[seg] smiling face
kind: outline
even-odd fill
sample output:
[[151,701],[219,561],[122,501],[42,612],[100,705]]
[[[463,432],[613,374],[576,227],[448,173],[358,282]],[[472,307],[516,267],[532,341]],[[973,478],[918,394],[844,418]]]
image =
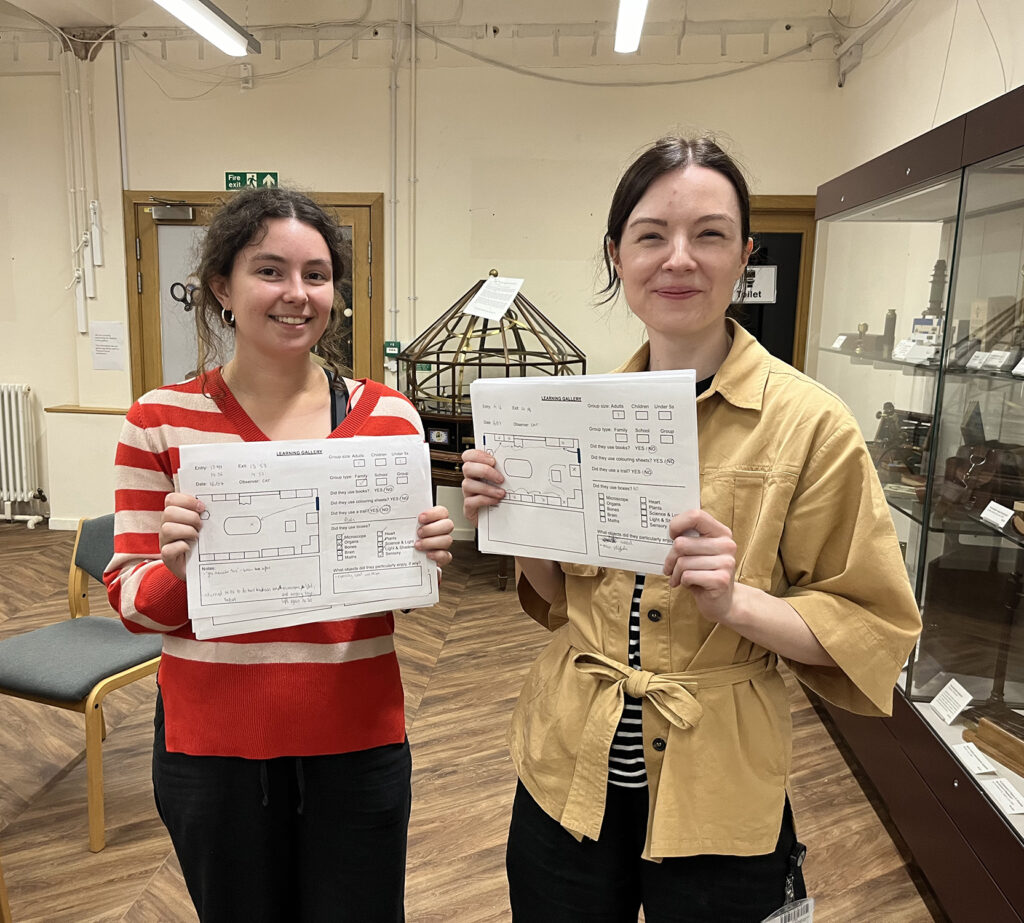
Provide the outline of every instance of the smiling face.
[[716,170],[700,166],[690,166],[663,174],[651,183],[627,219],[618,246],[609,242],[609,252],[630,309],[646,324],[650,340],[708,342],[724,334],[723,317],[731,302],[734,287],[745,267],[753,244],[743,238],[739,200],[730,180]]
[[211,288],[221,306],[234,314],[235,358],[255,357],[258,361],[271,361],[308,354],[326,330],[334,298],[331,255],[326,242],[318,230],[294,218],[273,218],[264,222],[265,231],[237,253],[229,277],[219,276],[211,281]]

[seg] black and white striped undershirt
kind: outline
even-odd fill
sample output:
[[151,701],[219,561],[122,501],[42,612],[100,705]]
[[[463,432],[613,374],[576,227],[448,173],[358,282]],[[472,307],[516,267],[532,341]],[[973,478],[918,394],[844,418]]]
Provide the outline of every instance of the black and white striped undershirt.
[[[609,783],[627,788],[642,788],[647,786],[647,777],[643,747],[642,712],[641,700],[626,695],[624,709],[612,743],[609,759]],[[644,574],[637,573],[631,603],[628,630],[628,666],[634,669],[640,669],[640,600],[644,585]]]
[[[643,749],[642,706],[641,700],[626,695],[623,712],[614,737],[609,757],[609,782],[620,787],[633,788],[647,787],[647,775]],[[628,632],[628,666],[634,669],[641,669],[640,646],[640,600],[644,585],[644,574],[637,574],[630,608]],[[698,397],[706,392],[712,384],[714,376],[710,376],[696,383],[695,392]]]

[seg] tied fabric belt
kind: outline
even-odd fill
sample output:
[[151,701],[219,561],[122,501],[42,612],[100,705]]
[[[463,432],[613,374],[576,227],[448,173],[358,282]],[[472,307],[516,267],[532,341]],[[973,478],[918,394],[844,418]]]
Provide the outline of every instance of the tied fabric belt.
[[593,699],[581,737],[581,746],[561,822],[562,826],[578,838],[587,837],[597,840],[603,817],[608,772],[607,757],[626,695],[645,700],[673,725],[683,730],[697,727],[704,711],[696,696],[701,689],[740,684],[776,670],[778,657],[773,653],[767,653],[754,661],[688,672],[659,674],[632,668],[607,656],[570,647],[569,660],[577,670],[605,681]]

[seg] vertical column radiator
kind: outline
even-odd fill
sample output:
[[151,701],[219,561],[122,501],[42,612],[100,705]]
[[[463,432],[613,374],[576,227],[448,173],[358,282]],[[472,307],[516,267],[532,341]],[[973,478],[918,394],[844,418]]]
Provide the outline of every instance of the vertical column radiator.
[[6,503],[28,501],[40,497],[34,433],[34,420],[31,404],[31,389],[28,385],[16,384],[0,384],[0,501]]

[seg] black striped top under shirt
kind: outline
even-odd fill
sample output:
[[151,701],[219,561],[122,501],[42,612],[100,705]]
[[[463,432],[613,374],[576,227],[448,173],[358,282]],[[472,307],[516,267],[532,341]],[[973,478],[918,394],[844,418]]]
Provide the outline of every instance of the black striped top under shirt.
[[[647,786],[647,776],[643,748],[642,701],[625,694],[625,704],[612,744],[609,756],[609,783],[623,788],[642,788]],[[640,643],[640,602],[645,580],[645,574],[636,574],[629,615],[628,634],[628,666],[633,669],[641,670]],[[700,395],[710,387],[713,376],[696,383],[696,394]]]
[[[625,705],[612,743],[609,759],[609,782],[620,787],[641,788],[648,784],[643,750],[642,707],[641,700],[625,694]],[[640,669],[640,600],[644,585],[645,574],[637,574],[632,596],[628,632],[628,666],[634,669]]]

